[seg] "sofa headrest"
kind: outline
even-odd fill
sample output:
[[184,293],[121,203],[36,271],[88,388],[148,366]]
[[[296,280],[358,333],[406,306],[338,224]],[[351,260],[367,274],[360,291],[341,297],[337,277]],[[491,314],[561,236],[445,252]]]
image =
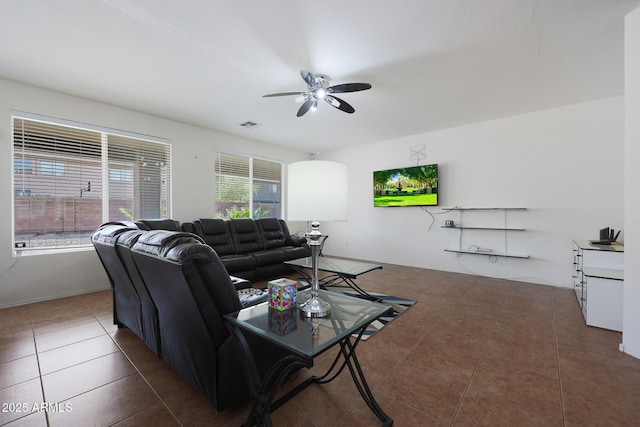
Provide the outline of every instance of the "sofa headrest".
[[217,256],[214,250],[208,245],[195,242],[184,242],[172,247],[166,254],[166,259],[180,263],[193,259],[206,260],[216,260]]
[[227,225],[223,219],[202,218],[198,220],[205,234],[212,235],[225,234],[227,230]]
[[122,220],[124,221],[113,221],[107,222],[103,224],[99,227],[99,229],[107,226],[114,225],[120,225],[125,226],[132,229],[137,229],[139,228],[137,224],[135,222],[131,221],[126,221]]
[[249,233],[257,231],[257,226],[254,220],[250,219],[243,218],[241,219],[231,219],[234,225],[237,232],[244,233]]
[[282,231],[282,229],[279,220],[276,218],[260,218],[262,219],[257,219],[256,222],[259,222],[264,231]]
[[141,235],[146,233],[142,230],[130,230],[124,232],[119,235],[117,241],[118,245],[122,245],[131,248],[138,240]]
[[92,234],[92,241],[96,243],[109,244],[115,244],[119,234],[131,230],[138,229],[134,226],[133,228],[123,224],[117,223],[109,223],[107,224],[103,224],[97,231]]
[[148,230],[160,230],[181,231],[180,222],[172,219],[140,219],[135,222],[141,229]]
[[193,242],[204,243],[201,238],[191,233],[162,230],[151,230],[141,235],[133,247],[134,251],[146,253],[164,257],[172,248],[180,244]]

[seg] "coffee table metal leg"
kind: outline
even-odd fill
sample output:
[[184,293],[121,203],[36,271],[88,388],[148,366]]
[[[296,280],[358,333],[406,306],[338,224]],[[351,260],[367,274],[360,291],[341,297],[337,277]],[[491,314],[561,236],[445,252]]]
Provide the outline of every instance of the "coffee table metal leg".
[[351,276],[343,275],[345,274],[336,273],[325,277],[321,279],[320,286],[324,289],[333,286],[339,286],[345,284],[357,293],[363,298],[372,301],[377,302],[381,302],[381,299],[370,294],[358,286],[355,282]]
[[347,362],[346,362],[353,380],[364,401],[374,414],[382,421],[384,426],[389,426],[393,425],[393,419],[386,414],[377,402],[367,382],[355,352],[355,345],[358,343],[352,344],[350,339],[346,339],[341,345],[341,350]]
[[[326,372],[321,376],[314,376],[310,377],[273,404],[273,411],[297,394],[312,384],[326,384],[332,381],[339,376],[346,366],[349,370],[352,378],[361,396],[367,405],[376,416],[383,422],[383,426],[393,426],[393,419],[384,412],[377,402],[367,382],[356,354],[355,350],[366,327],[360,331],[360,333],[353,343],[351,335],[339,342],[340,350],[333,362]],[[338,363],[342,357],[342,364]]]
[[[282,383],[291,373],[303,367],[309,368],[313,367],[313,359],[291,354],[278,361],[269,369],[264,378],[260,378],[251,349],[241,329],[231,323],[227,323],[228,328],[233,336],[238,348],[250,390],[253,404],[244,427],[272,426],[270,414],[300,392],[312,384],[325,384],[334,380],[347,367],[354,382],[362,398],[374,414],[382,421],[384,426],[392,426],[393,420],[382,409],[377,402],[366,380],[355,351],[367,326],[361,329],[357,337],[353,342],[351,334],[338,342],[340,350],[328,370],[321,376],[312,376],[291,390],[279,399],[274,401],[275,394]],[[342,357],[342,363],[338,363]]]
[[251,410],[244,425],[245,427],[262,426],[272,426],[270,413],[282,404],[274,405],[274,399],[278,388],[291,373],[303,367],[310,368],[313,364],[311,359],[294,354],[289,355],[276,362],[261,379],[250,347],[241,329],[228,323],[227,326],[235,340],[244,369],[253,402]]

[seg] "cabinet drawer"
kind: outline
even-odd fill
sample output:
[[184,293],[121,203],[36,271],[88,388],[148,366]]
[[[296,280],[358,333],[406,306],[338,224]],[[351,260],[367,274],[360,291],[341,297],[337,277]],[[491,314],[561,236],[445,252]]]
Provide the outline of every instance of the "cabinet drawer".
[[[589,325],[617,331],[622,331],[622,326],[623,318],[622,314],[623,306],[623,280],[609,279],[594,277],[585,277],[585,286],[583,290],[588,292],[588,297],[589,305],[586,311],[586,323]],[[585,295],[584,306],[585,308],[587,304],[587,298]]]

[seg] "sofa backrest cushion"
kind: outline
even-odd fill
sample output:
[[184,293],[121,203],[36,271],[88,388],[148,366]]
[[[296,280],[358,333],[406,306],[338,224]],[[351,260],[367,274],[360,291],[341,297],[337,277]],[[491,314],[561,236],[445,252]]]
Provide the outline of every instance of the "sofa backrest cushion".
[[150,230],[140,236],[132,248],[137,251],[159,256],[164,257],[170,249],[182,243],[193,242],[205,243],[202,239],[194,234],[190,233],[164,230]]
[[184,222],[180,224],[181,231],[185,232],[194,233],[195,235],[195,229],[193,223],[194,222]]
[[180,222],[172,219],[138,219],[135,223],[140,229],[147,230],[162,230],[177,231],[181,231],[181,227]]
[[203,239],[206,244],[214,248],[214,249],[219,256],[229,255],[235,253],[235,246],[227,223],[228,222],[222,219],[203,218],[193,221],[194,228],[194,232]]
[[255,221],[265,245],[265,249],[268,249],[277,247],[281,247],[285,244],[286,236],[282,229],[280,222],[277,218],[262,218]]
[[115,245],[118,235],[126,231],[130,230],[137,229],[136,225],[130,226],[124,223],[114,222],[110,222],[101,225],[92,235],[92,242],[101,242],[107,244]]
[[[187,280],[209,330],[213,337],[217,348],[228,333],[226,327],[221,320],[221,316],[240,310],[241,306],[238,295],[229,275],[213,248],[204,244],[192,242],[178,245],[172,248],[166,255],[166,259],[183,265],[183,270],[187,276]],[[192,271],[198,277],[189,277]],[[194,270],[188,266],[193,265]]]
[[264,249],[264,242],[261,237],[260,233],[254,220],[246,218],[239,219],[231,219],[227,221],[235,247],[236,253],[240,254],[243,253],[259,251]]

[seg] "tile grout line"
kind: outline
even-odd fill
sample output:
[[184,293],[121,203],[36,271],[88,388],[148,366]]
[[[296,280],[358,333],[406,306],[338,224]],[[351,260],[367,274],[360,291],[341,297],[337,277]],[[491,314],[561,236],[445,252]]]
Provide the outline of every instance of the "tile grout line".
[[[183,427],[183,425],[173,412],[164,401],[142,373],[138,367],[131,359],[120,345],[106,329],[100,322],[101,327],[102,327],[110,338],[118,348],[121,353],[129,362],[134,368],[136,372],[149,388],[152,392],[173,418],[179,426]],[[124,421],[137,415],[145,410],[136,413],[124,419],[119,421],[120,422]]]
[[460,399],[449,424],[450,427],[453,426],[454,422],[460,411],[463,404],[465,398],[468,392],[474,377],[479,366],[483,359],[485,351],[492,336],[498,321],[498,319],[496,318],[490,334],[483,346],[483,348],[474,367],[473,371],[465,388]]
[[560,400],[562,420],[563,425],[566,426],[567,424],[565,410],[564,396],[562,384],[562,380],[560,362],[558,346],[558,341],[556,321],[555,297],[552,292],[552,302],[551,306],[552,312],[552,322],[554,335],[555,347],[555,353],[557,366],[558,378],[558,384],[560,396]]
[[[393,372],[395,367],[396,367],[404,361],[408,363],[413,364],[411,361],[406,360],[407,356],[415,349],[424,338],[424,336],[414,344],[407,352],[402,358],[396,360],[396,362],[392,368],[382,376],[375,386],[370,389],[372,393],[377,390],[380,384],[382,384],[388,376],[389,377]],[[365,404],[366,406],[366,402],[358,402],[351,410],[347,412],[343,418],[339,421],[338,425],[347,419],[351,414],[355,412],[360,405]],[[406,405],[406,403],[401,402],[397,400],[394,396],[387,394],[387,396],[395,401]],[[416,300],[412,306],[408,307],[407,311],[415,306],[420,303]],[[421,413],[417,408],[410,406],[413,409]],[[433,418],[427,414],[423,414],[428,417]],[[377,292],[385,292],[383,291],[374,291]],[[371,338],[375,339],[373,335]],[[387,414],[392,418],[390,414]],[[363,341],[367,342],[368,340]]]
[[[47,401],[46,394],[44,389],[43,378],[40,361],[40,353],[38,350],[38,346],[36,338],[35,328],[35,324],[30,308],[30,316],[33,340],[37,366],[38,368],[38,376],[42,397],[42,401],[43,403]],[[50,426],[49,416],[48,415],[48,411],[45,411],[45,419],[47,426]]]

